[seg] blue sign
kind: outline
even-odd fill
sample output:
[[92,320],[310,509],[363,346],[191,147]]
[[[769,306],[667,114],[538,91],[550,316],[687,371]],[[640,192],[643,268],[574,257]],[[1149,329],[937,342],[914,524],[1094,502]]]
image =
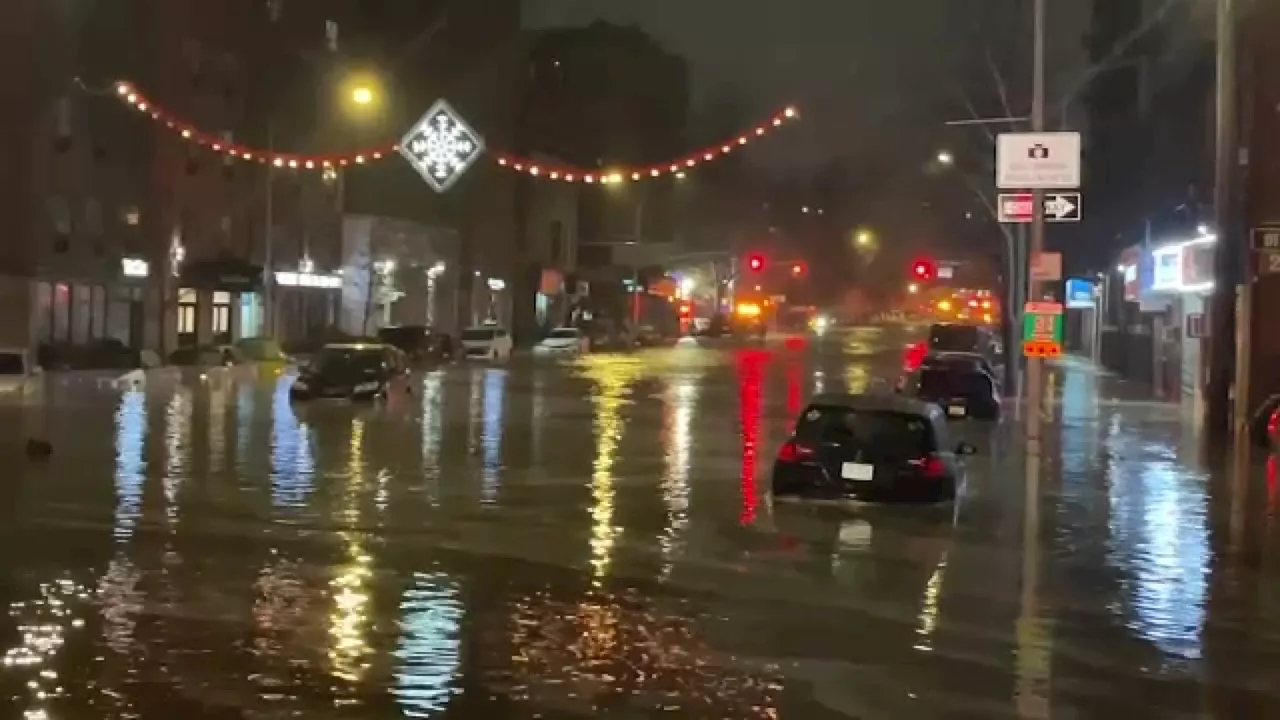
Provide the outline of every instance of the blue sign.
[[1086,278],[1071,277],[1065,280],[1065,304],[1067,308],[1095,308],[1094,282]]

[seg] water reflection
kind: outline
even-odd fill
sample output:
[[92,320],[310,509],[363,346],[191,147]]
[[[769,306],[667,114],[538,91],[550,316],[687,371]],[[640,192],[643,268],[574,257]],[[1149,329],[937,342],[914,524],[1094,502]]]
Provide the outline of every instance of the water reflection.
[[312,434],[309,426],[299,421],[287,394],[277,392],[273,397],[273,408],[270,453],[272,502],[277,511],[300,507],[304,505],[312,489],[315,470],[315,463],[312,447]]
[[739,392],[740,428],[742,443],[742,461],[740,477],[740,494],[741,508],[739,522],[744,525],[749,525],[755,520],[759,499],[756,476],[757,470],[757,454],[759,449],[764,368],[770,357],[768,353],[757,351],[744,351],[739,353],[737,361]]
[[480,441],[482,449],[482,502],[491,503],[496,502],[502,474],[502,449],[506,395],[507,371],[490,368],[484,372],[483,409],[483,427]]
[[173,394],[166,409],[165,422],[166,463],[164,477],[162,482],[166,504],[165,509],[166,519],[171,532],[178,512],[178,493],[184,481],[190,474],[192,457],[191,439],[192,403],[191,390],[181,389]]
[[362,514],[360,510],[361,496],[366,481],[364,455],[365,421],[355,416],[351,423],[348,470],[344,482],[339,512],[343,527],[339,534],[344,546],[344,561],[330,585],[330,594],[334,602],[329,626],[330,645],[329,658],[333,674],[337,677],[352,682],[359,681],[368,669],[371,650],[366,639],[369,622],[370,587],[372,558],[366,548],[364,534],[359,527]]
[[621,415],[623,406],[629,403],[631,385],[644,373],[640,361],[632,357],[601,355],[590,355],[582,360],[582,375],[595,383],[595,391],[592,395],[594,410],[593,424],[595,432],[596,451],[592,466],[591,495],[591,535],[590,544],[593,584],[598,586],[608,573],[612,560],[612,554],[619,530],[614,524],[615,496],[613,468],[625,424]]
[[114,475],[117,503],[115,515],[114,534],[117,540],[125,540],[132,536],[141,517],[142,493],[146,470],[145,445],[147,418],[146,396],[142,391],[133,390],[123,393],[114,417],[116,467]]
[[420,394],[422,403],[421,420],[421,457],[423,476],[426,487],[426,499],[433,506],[439,503],[441,469],[440,464],[444,423],[444,408],[442,373],[433,371],[424,377]]
[[400,607],[403,617],[401,624],[402,635],[395,654],[398,661],[393,691],[406,717],[431,717],[443,710],[456,691],[461,672],[461,623],[464,610],[458,596],[458,588],[452,578],[440,573],[415,573],[412,587],[405,592]]
[[1114,444],[1110,468],[1107,562],[1122,572],[1129,595],[1127,626],[1168,654],[1188,661],[1202,657],[1201,634],[1204,626],[1209,566],[1209,541],[1204,480],[1181,469],[1174,448],[1138,441],[1131,434],[1121,433],[1108,438]]
[[720,717],[738,720],[776,720],[782,688],[775,667],[763,663],[757,673],[725,664],[733,661],[709,647],[698,630],[695,609],[680,601],[655,602],[637,591],[620,594],[600,594],[576,603],[565,602],[548,593],[535,594],[516,601],[510,639],[513,648],[510,693],[513,698],[553,710],[547,717],[589,716],[632,704],[676,717]]
[[90,596],[88,591],[69,578],[39,584],[37,598],[9,603],[8,612],[18,639],[16,644],[5,650],[0,665],[20,679],[25,678],[25,703],[16,696],[8,699],[24,707],[24,720],[47,720],[52,717],[51,704],[66,692],[59,670],[58,654],[66,642],[69,631],[83,627],[84,621],[80,615]]
[[666,576],[671,570],[673,560],[681,548],[685,531],[688,525],[690,448],[692,441],[691,425],[698,399],[699,391],[697,378],[678,377],[669,384],[665,396],[664,430],[663,434],[664,444],[665,466],[661,484],[661,492],[666,511],[666,522],[659,544],[664,561],[662,574]]

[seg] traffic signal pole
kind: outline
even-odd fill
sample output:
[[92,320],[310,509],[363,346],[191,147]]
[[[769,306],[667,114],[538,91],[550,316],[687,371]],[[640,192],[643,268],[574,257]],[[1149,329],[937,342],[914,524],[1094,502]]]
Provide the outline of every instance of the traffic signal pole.
[[[1031,132],[1044,132],[1046,1],[1034,0],[1033,41],[1033,74],[1031,120]],[[1044,405],[1044,360],[1039,357],[1028,357],[1026,369],[1026,418],[1027,438],[1029,442],[1039,442],[1041,435],[1042,409]],[[1043,189],[1033,191],[1033,215],[1031,229],[1030,245],[1027,260],[1029,291],[1029,301],[1038,302],[1043,298],[1042,283],[1035,278],[1034,266],[1044,249],[1045,227]],[[1020,315],[1024,309],[1016,308]]]

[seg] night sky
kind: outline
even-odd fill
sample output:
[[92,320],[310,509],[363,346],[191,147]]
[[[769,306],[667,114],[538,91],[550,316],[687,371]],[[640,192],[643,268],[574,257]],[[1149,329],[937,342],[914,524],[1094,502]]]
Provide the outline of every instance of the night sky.
[[882,152],[886,145],[927,153],[938,126],[940,107],[954,96],[954,68],[966,37],[951,30],[955,0],[788,0],[526,0],[526,16],[529,26],[582,25],[596,19],[641,26],[672,51],[689,59],[695,92],[694,104],[716,92],[741,92],[750,105],[763,111],[795,102],[805,113],[803,131],[790,132],[765,151],[776,160],[792,159],[809,166],[838,155],[856,157],[872,148]]

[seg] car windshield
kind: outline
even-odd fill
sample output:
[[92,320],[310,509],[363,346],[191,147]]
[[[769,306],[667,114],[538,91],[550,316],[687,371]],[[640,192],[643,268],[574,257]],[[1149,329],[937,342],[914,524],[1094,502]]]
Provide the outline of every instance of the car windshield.
[[577,339],[579,336],[579,332],[574,329],[559,329],[552,332],[548,335],[548,339]]
[[937,325],[931,328],[929,342],[930,349],[936,352],[943,351],[971,352],[978,351],[980,343],[980,331],[976,326],[956,325]]
[[951,365],[927,368],[921,372],[919,390],[921,397],[932,398],[943,398],[955,396],[967,396],[990,395],[992,391],[991,380],[986,374],[973,368],[960,365]]
[[380,368],[383,361],[383,354],[381,350],[376,348],[324,348],[317,355],[311,369],[316,373],[324,374],[362,371]]
[[480,328],[476,329],[469,329],[462,332],[461,337],[462,341],[470,341],[472,342],[493,340],[496,336],[496,330],[492,329],[487,329]]
[[936,450],[929,420],[922,416],[899,412],[878,410],[872,411],[836,406],[811,406],[802,414],[795,431],[798,440],[817,443],[837,443],[848,449],[872,451],[881,456],[913,458],[920,457]]

